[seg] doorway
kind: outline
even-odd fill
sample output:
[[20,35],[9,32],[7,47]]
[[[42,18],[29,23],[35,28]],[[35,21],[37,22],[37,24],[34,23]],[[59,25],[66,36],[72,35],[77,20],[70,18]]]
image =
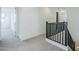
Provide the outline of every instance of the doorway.
[[5,39],[9,38],[12,38],[16,36],[16,12],[14,7],[1,7],[1,38],[7,38]]

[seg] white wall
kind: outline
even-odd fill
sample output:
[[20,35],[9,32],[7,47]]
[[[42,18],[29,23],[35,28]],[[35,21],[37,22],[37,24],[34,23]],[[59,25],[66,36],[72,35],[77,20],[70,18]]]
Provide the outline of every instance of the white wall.
[[[79,36],[79,34],[78,30],[79,26],[78,27],[79,23],[78,25],[79,19],[79,8],[60,8],[58,9],[62,9],[67,11],[67,18],[68,24],[68,28],[71,34],[73,39],[77,42],[79,42],[78,38],[79,38],[78,34]],[[54,8],[50,8],[53,10]],[[55,9],[56,9],[57,8],[55,8]]]
[[[68,9],[68,16],[69,14],[68,19],[69,24],[68,27],[69,29],[73,39],[74,39],[76,43],[76,47],[79,46],[79,8],[70,8]],[[70,12],[69,10],[70,9]]]
[[39,11],[39,8],[34,8],[26,7],[28,8],[22,7],[21,8],[17,8],[17,17],[19,24],[18,22],[19,26],[18,24],[19,28],[18,26],[19,29],[17,29],[18,33],[19,36],[21,40],[27,39],[38,35],[42,34],[41,29],[42,24],[41,23]]

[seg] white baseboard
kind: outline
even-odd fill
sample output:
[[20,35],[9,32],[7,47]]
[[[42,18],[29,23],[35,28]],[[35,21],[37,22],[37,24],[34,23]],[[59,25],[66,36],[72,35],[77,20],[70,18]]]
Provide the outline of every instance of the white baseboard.
[[56,42],[51,40],[47,38],[45,38],[46,41],[53,45],[58,47],[59,48],[64,49],[62,50],[68,51],[68,47]]
[[21,40],[26,40],[36,37],[40,35],[44,35],[40,33],[35,35],[34,35],[27,37],[27,36],[23,38],[19,37]]

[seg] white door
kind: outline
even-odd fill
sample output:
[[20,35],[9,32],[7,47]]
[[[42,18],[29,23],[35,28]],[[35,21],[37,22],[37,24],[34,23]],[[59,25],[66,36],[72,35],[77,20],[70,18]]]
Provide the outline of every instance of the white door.
[[4,7],[2,8],[1,9],[1,37],[4,38],[9,38],[15,36],[16,30],[15,31],[16,24],[15,26],[16,20],[15,8],[11,7]]

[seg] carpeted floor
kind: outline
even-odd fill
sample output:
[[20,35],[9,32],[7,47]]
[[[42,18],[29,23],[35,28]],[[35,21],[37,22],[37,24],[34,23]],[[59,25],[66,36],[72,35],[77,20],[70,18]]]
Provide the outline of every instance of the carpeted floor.
[[52,45],[45,41],[45,35],[39,35],[39,36],[29,39],[23,41],[15,37],[6,39],[1,39],[0,42],[0,51],[63,51],[63,50],[57,47]]

